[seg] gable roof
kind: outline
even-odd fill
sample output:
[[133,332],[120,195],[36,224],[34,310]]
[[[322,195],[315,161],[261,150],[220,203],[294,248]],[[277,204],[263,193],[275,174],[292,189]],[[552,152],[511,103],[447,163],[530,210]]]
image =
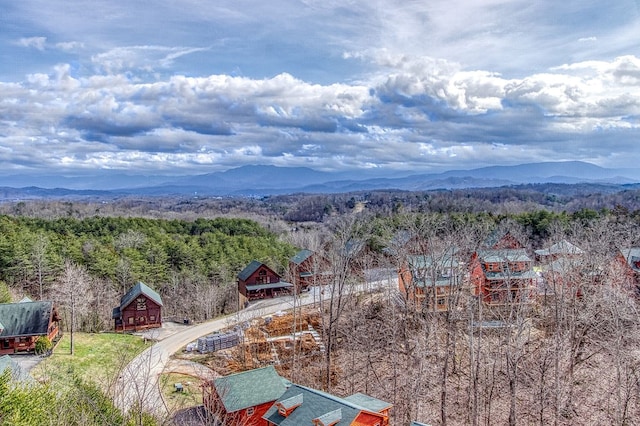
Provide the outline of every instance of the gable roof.
[[477,252],[479,259],[485,262],[490,262],[488,263],[497,262],[501,263],[506,262],[532,262],[531,258],[527,254],[525,249],[482,249]]
[[[314,420],[319,420],[330,422],[340,417],[340,424],[350,425],[362,411],[372,414],[381,416],[383,415],[356,402],[365,402],[371,405],[382,406],[384,402],[361,394],[356,394],[348,398],[342,398],[314,389],[295,384],[292,384],[278,400],[280,402],[302,394],[302,404],[296,408],[286,417],[282,416],[278,410],[277,404],[273,405],[262,418],[276,425],[283,426],[312,425]],[[352,397],[355,401],[348,399]]]
[[256,260],[254,260],[242,270],[237,276],[239,280],[245,281],[255,272],[264,264]]
[[256,271],[262,267],[266,268],[268,270],[276,276],[280,277],[280,275],[263,263],[256,260],[253,260],[250,264],[245,267],[237,276],[239,280],[244,281],[248,280]]
[[583,250],[566,240],[561,240],[561,241],[552,245],[546,249],[535,250],[535,253],[540,256],[559,255],[575,255],[584,254]]
[[225,410],[229,413],[255,406],[268,402],[275,401],[286,391],[286,386],[289,382],[278,374],[273,366],[266,367],[242,372],[218,378],[214,380],[214,387],[224,406]]
[[53,302],[49,301],[39,301],[35,302],[26,302],[6,304],[0,304],[0,322],[3,326],[0,332],[0,338],[45,335],[48,333],[48,329],[53,313]]
[[503,248],[504,244],[499,243],[508,243],[505,245],[510,246],[509,242],[515,243],[518,248],[524,248],[521,242],[510,233],[512,232],[499,229],[495,229],[494,231],[489,234],[482,244],[482,247],[492,249],[496,249]]
[[164,306],[162,300],[159,294],[142,282],[139,282],[129,290],[121,299],[120,306],[120,310],[126,307],[135,300],[138,296],[143,295],[147,297],[152,300],[160,306]]
[[295,255],[290,259],[294,264],[299,265],[312,256],[314,253],[313,251],[306,249],[302,249],[304,250],[301,250]]

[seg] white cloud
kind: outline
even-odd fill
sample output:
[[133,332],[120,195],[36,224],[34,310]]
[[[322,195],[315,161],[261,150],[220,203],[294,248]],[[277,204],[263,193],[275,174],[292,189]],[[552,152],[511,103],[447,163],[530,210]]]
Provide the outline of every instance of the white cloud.
[[23,47],[32,48],[42,51],[46,48],[47,37],[29,37],[27,38],[20,38],[17,42],[17,44]]

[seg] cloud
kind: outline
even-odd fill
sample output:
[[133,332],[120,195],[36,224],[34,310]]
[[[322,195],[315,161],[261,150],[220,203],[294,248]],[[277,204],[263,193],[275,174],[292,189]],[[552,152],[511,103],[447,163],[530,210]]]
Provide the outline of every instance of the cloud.
[[[407,2],[398,0],[303,1],[277,0],[265,3],[222,0],[203,9],[197,0],[174,2],[160,0],[153,5],[118,0],[97,2],[88,9],[78,0],[14,2],[6,11],[9,28],[0,47],[0,56],[20,59],[0,62],[0,145],[6,168],[50,167],[61,163],[69,167],[202,172],[252,163],[313,166],[319,168],[469,168],[477,165],[570,159],[635,165],[640,158],[632,142],[637,140],[640,112],[640,49],[637,45],[638,8],[625,0],[614,5],[597,0],[576,11],[571,4],[546,0],[533,3],[517,0]],[[28,157],[35,148],[51,154]]]
[[27,38],[20,38],[17,42],[18,45],[23,47],[32,48],[42,51],[46,48],[47,37],[29,37]]
[[76,41],[72,41],[70,42],[60,42],[55,44],[55,47],[63,51],[71,52],[77,50],[82,49],[85,47],[84,43]]
[[148,46],[129,46],[114,48],[106,52],[91,56],[91,60],[96,67],[98,71],[107,74],[116,74],[124,71],[135,70],[153,71],[159,68],[167,68],[171,66],[175,60],[183,56],[208,50],[205,48],[182,47]]

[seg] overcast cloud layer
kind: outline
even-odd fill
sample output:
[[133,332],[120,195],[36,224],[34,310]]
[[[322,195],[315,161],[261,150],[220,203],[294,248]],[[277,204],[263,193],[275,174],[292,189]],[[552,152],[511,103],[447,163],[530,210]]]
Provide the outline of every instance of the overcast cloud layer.
[[248,164],[311,167],[320,170],[366,169],[433,171],[544,161],[581,160],[607,167],[636,167],[640,160],[640,1],[400,0],[217,0],[141,1],[23,0],[3,2],[0,18],[0,162],[2,174],[24,174],[53,171],[63,174],[116,170],[131,173],[191,174],[219,171]]

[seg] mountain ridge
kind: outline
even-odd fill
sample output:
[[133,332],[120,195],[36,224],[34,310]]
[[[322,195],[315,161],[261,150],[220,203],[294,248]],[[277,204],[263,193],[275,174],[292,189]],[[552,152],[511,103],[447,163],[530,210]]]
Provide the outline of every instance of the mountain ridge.
[[[640,171],[631,169],[608,169],[589,163],[577,161],[529,163],[512,166],[493,166],[464,170],[453,170],[437,173],[412,173],[408,171],[384,172],[376,174],[374,170],[350,172],[326,172],[304,167],[283,167],[268,165],[247,165],[220,172],[186,176],[153,176],[114,174],[111,178],[99,177],[94,180],[86,176],[81,178],[58,176],[56,180],[48,176],[49,193],[57,192],[61,195],[95,196],[108,194],[151,195],[254,196],[279,195],[290,193],[334,193],[388,189],[414,191],[444,189],[484,188],[537,183],[564,183],[568,184],[587,183],[622,185],[640,182]],[[3,178],[4,199],[17,196],[11,179]],[[43,196],[48,187],[30,186],[23,188],[25,195]]]

